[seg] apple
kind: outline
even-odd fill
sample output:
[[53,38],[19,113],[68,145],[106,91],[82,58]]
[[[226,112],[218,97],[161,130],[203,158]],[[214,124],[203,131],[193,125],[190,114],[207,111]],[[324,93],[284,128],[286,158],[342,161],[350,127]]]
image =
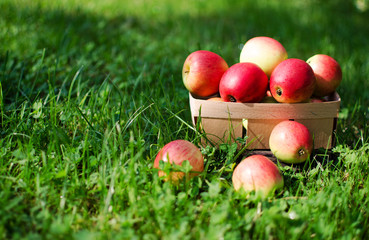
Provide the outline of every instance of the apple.
[[234,170],[232,177],[233,186],[236,191],[238,191],[243,188],[247,192],[254,191],[258,194],[260,193],[262,197],[266,197],[273,193],[276,190],[283,187],[284,181],[282,176],[277,166],[268,158],[262,155],[253,155],[244,159],[238,164]]
[[195,95],[202,97],[206,97],[218,93],[220,80],[225,71],[228,69],[228,65],[224,59],[217,54],[210,51],[202,50],[197,50],[199,51],[192,52],[186,59],[183,66],[182,73],[183,82],[188,91]]
[[247,41],[243,47],[240,56],[240,62],[251,62],[256,64],[266,73],[269,78],[274,68],[281,62],[287,59],[288,55],[286,50],[280,42],[270,37],[261,36],[259,37],[255,37]]
[[309,64],[302,60],[294,58],[290,58],[280,63],[273,71],[270,78],[270,90],[274,98],[279,102],[286,103],[290,103],[307,102],[312,95],[315,87],[315,76],[313,71]]
[[[204,160],[201,151],[192,143],[186,140],[175,140],[166,144],[158,153],[154,161],[154,168],[159,169],[159,162],[162,161],[171,163],[175,163],[177,165],[182,165],[183,161],[188,160],[192,168],[191,172],[187,177],[191,178],[197,175],[204,170]],[[159,177],[165,176],[164,180],[166,181],[170,180],[174,182],[177,182],[185,176],[185,172],[171,172],[167,177],[165,172],[161,170],[158,171]]]
[[267,90],[266,95],[268,97],[272,97],[272,95],[270,91],[271,90]]
[[260,67],[253,63],[236,63],[229,68],[223,75],[220,82],[219,87],[219,92],[222,99],[226,102],[259,102],[262,100],[266,93],[268,85],[268,78],[267,76]]
[[342,72],[341,68],[339,64],[335,59],[330,56],[323,54],[316,54],[308,59],[307,62],[312,68],[316,78],[316,85],[315,90],[313,94],[316,96],[321,97],[326,96],[334,92],[340,84],[342,80]]
[[301,163],[305,161],[309,158],[313,148],[313,141],[312,136],[307,127],[299,122],[286,120],[277,124],[273,129],[270,135],[269,141],[269,145],[270,149],[276,158],[281,161],[285,163],[294,164]]

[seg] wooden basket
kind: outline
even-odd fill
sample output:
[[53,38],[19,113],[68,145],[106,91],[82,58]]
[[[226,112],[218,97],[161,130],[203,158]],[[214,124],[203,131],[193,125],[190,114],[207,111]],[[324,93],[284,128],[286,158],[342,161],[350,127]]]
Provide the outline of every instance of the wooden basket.
[[293,120],[304,124],[309,130],[313,136],[315,149],[321,148],[330,149],[334,146],[334,133],[336,126],[341,100],[337,92],[325,98],[326,102],[296,103],[292,104],[282,103],[244,103],[220,102],[197,98],[191,94],[189,96],[192,120],[195,126],[200,118],[201,120],[201,128],[205,132],[205,136],[202,141],[206,145],[208,140],[213,144],[218,145],[229,140],[234,141],[238,138],[244,138],[247,136],[246,144],[252,142],[247,149],[269,149],[269,137],[271,132],[275,125],[284,120]]

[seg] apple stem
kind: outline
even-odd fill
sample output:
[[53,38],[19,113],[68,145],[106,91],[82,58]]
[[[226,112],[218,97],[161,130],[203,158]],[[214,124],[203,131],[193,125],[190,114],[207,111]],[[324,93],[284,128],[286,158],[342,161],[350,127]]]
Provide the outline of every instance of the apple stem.
[[305,155],[305,150],[304,149],[300,149],[298,152],[299,156],[301,156]]
[[281,88],[279,88],[276,90],[276,94],[279,96],[281,96],[283,92]]
[[236,102],[236,100],[233,96],[229,96],[229,100],[232,102]]

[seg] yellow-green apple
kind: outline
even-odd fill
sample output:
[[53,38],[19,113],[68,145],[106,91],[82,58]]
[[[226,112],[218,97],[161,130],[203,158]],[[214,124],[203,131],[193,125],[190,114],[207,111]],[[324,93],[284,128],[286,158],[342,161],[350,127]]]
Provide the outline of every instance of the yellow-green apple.
[[313,94],[316,96],[321,97],[326,96],[334,92],[340,84],[342,79],[342,71],[339,63],[335,59],[330,56],[323,54],[316,54],[308,59],[307,62],[312,68],[314,72],[316,79],[316,85],[315,90]]
[[242,160],[234,170],[232,177],[233,186],[236,191],[243,189],[247,192],[255,191],[257,194],[261,194],[261,196],[266,197],[274,193],[274,191],[278,189],[283,187],[284,183],[283,177],[280,172],[278,168],[270,159],[265,156],[261,155],[252,155]]
[[219,92],[222,99],[226,102],[259,102],[262,100],[266,93],[268,85],[268,78],[267,76],[260,67],[253,63],[236,63],[229,68],[223,75],[220,82],[219,87]]
[[294,58],[290,58],[280,63],[273,71],[271,75],[269,85],[272,95],[278,102],[289,103],[307,102],[312,95],[315,87],[315,76],[313,71],[309,64],[302,60]]
[[192,177],[197,175],[204,170],[204,160],[201,152],[198,147],[197,147],[192,143],[186,140],[175,140],[166,144],[159,152],[156,157],[154,161],[154,168],[159,169],[158,173],[160,177],[165,176],[164,180],[167,181],[169,180],[173,182],[177,182],[185,176],[185,172],[177,171],[170,172],[168,177],[164,171],[160,170],[159,166],[160,161],[167,162],[171,164],[180,165],[187,159],[192,167],[191,171],[188,175],[188,178],[192,178]]
[[286,120],[277,124],[273,129],[270,135],[269,141],[269,145],[270,149],[276,158],[281,161],[285,163],[294,164],[301,163],[305,161],[309,158],[313,148],[313,141],[312,136],[307,127],[299,122]]
[[219,88],[219,83],[221,78],[224,73],[228,68],[228,64],[226,62],[222,57],[215,53],[210,51],[202,50],[197,50],[199,51],[192,52],[186,59],[183,66],[182,73],[183,82],[188,91],[195,95],[202,97],[206,97],[217,93]]
[[272,38],[263,36],[258,36],[260,37],[255,37],[247,41],[243,47],[240,56],[240,62],[251,62],[256,64],[266,73],[269,78],[273,70],[279,63],[288,58],[288,55],[286,50],[280,42]]

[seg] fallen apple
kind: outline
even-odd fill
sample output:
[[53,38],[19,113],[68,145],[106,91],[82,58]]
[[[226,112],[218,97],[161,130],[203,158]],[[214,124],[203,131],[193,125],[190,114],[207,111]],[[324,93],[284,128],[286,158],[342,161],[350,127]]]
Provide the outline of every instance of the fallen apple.
[[266,93],[268,85],[268,78],[267,76],[260,67],[253,63],[238,63],[231,66],[223,75],[220,82],[219,87],[219,92],[222,99],[226,102],[259,102],[262,100]]
[[340,84],[342,80],[342,72],[341,68],[339,64],[335,59],[330,56],[323,54],[318,54],[308,58],[307,62],[312,68],[316,78],[316,85],[313,95],[320,97],[326,96],[334,92]]
[[280,42],[270,37],[261,36],[259,37],[255,37],[247,41],[243,47],[240,56],[240,62],[251,62],[256,64],[266,73],[269,78],[273,70],[279,63],[288,58],[287,51]]
[[276,158],[281,161],[285,163],[294,164],[301,163],[309,159],[311,153],[313,148],[313,141],[312,136],[307,127],[299,122],[286,120],[277,124],[273,129],[270,135],[269,141],[269,145],[270,149]]
[[188,91],[195,95],[202,97],[206,97],[217,93],[219,89],[219,83],[221,78],[224,73],[228,68],[228,66],[225,60],[217,54],[210,51],[203,50],[199,50],[190,54],[186,59],[183,66],[182,73],[183,82]]
[[253,155],[246,158],[239,163],[234,170],[232,177],[233,186],[236,191],[243,189],[247,192],[254,191],[264,197],[270,196],[276,190],[283,187],[284,181],[282,176],[277,166],[268,158],[262,155]]
[[[192,171],[188,174],[188,178],[191,178],[197,175],[204,170],[204,160],[201,151],[192,143],[188,141],[184,140],[175,140],[170,142],[163,147],[159,152],[156,157],[154,163],[154,168],[159,169],[159,161],[168,162],[172,164],[181,165],[187,159],[192,167]],[[174,182],[177,182],[185,176],[185,172],[175,171],[171,172],[167,177],[165,172],[161,170],[158,171],[159,177],[165,176],[164,180],[166,181],[170,180]]]
[[283,61],[274,69],[271,75],[270,80],[270,90],[274,98],[279,102],[286,103],[290,103],[307,102],[312,95],[315,87],[315,76],[313,71],[309,64],[304,61],[300,59],[291,58]]

